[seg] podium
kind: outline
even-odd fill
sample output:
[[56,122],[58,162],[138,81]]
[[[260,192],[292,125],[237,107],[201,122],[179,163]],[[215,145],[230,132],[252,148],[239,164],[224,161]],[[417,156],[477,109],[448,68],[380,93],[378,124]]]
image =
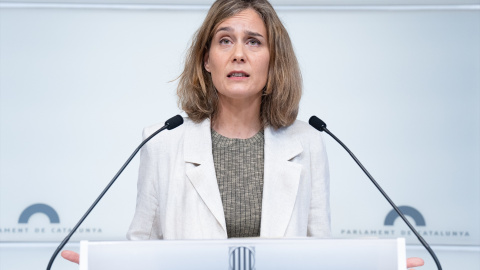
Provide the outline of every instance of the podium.
[[129,269],[155,270],[172,269],[182,269],[261,270],[300,269],[304,270],[315,269],[365,269],[372,270],[377,269],[388,270],[393,269],[406,270],[405,239],[326,239],[310,238],[276,239],[248,238],[246,239],[209,240],[161,240],[139,241],[98,242],[80,241],[80,270]]

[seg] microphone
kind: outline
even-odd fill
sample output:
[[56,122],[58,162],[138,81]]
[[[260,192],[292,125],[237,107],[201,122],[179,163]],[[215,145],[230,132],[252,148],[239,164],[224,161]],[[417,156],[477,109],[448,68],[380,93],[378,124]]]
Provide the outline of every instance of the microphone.
[[183,124],[183,119],[179,114],[165,121],[165,125],[156,131],[151,135],[140,143],[140,144],[134,151],[109,183],[86,212],[75,226],[71,231],[60,244],[55,251],[52,256],[47,267],[47,270],[50,270],[53,263],[58,254],[63,248],[70,239],[71,237],[97,204],[113,184],[134,157],[143,146],[145,144],[156,135],[162,131],[166,129],[171,130]]
[[181,115],[177,115],[169,119],[165,122],[165,126],[167,126],[167,129],[170,130],[171,130],[183,124],[183,117],[179,116]]
[[333,134],[327,129],[327,124],[316,116],[312,116],[309,120],[309,124],[316,129],[320,131],[324,131],[328,134],[342,146],[350,155],[367,176],[390,204],[407,225],[415,235],[421,243],[430,254],[437,265],[437,269],[442,270],[440,263],[437,257],[426,241],[423,238],[410,223],[399,209],[380,186],[356,157],[348,148],[345,144],[344,144]]

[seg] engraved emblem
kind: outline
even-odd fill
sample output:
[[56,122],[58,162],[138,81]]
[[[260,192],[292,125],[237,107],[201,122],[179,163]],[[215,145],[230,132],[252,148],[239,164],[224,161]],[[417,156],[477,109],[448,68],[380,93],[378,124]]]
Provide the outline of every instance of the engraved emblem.
[[253,247],[248,247],[240,246],[238,247],[230,247],[229,250],[229,260],[230,270],[255,270],[255,248]]

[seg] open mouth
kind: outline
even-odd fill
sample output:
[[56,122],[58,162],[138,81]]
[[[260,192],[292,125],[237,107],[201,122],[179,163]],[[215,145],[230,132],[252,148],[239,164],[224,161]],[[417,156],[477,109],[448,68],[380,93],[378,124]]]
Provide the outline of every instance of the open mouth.
[[250,75],[246,73],[242,72],[232,72],[227,75],[228,78],[235,77],[249,77]]

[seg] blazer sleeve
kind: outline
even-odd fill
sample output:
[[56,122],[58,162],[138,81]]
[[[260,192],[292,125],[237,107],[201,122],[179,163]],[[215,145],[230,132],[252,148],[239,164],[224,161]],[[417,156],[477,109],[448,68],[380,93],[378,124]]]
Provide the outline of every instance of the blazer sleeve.
[[[137,200],[135,214],[127,234],[127,239],[132,240],[162,239],[163,237],[159,214],[158,185],[158,154],[155,147],[156,143],[153,139],[142,148],[140,158],[140,164],[137,187]],[[148,128],[143,130],[143,139],[147,138],[151,133]]]
[[310,210],[308,220],[307,236],[318,237],[331,237],[331,230],[329,194],[329,168],[325,145],[322,136],[319,132],[315,132],[311,146],[310,153],[311,157],[310,166],[311,174],[312,194],[310,206]]

